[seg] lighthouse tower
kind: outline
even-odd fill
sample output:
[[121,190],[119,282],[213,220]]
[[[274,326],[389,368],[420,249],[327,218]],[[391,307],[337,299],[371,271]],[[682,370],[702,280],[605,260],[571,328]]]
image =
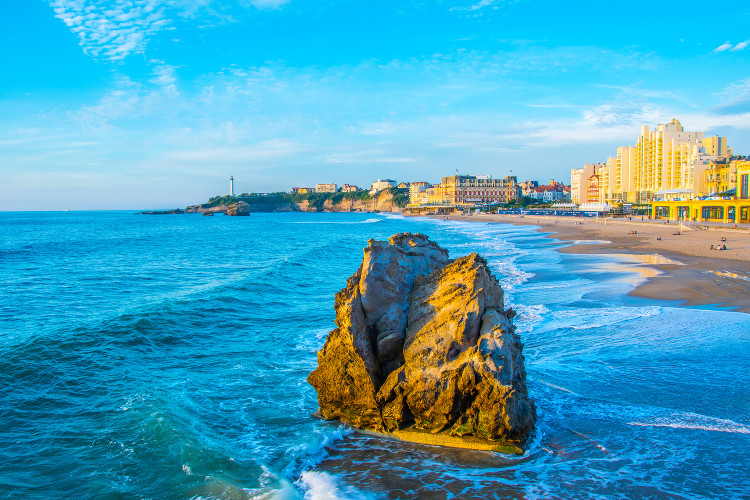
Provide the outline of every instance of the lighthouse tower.
[[230,190],[229,194],[232,198],[233,197],[235,196],[233,183],[234,181],[233,176],[230,176]]

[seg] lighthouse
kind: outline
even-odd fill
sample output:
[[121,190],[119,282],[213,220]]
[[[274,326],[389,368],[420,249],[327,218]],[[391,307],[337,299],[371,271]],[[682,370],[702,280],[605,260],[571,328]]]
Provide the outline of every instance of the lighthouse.
[[235,196],[234,191],[233,181],[234,182],[233,176],[230,176],[230,190],[229,194],[232,198],[233,197]]

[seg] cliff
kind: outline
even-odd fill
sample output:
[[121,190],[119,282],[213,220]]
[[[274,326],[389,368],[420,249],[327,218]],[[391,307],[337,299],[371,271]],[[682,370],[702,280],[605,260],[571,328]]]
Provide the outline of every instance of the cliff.
[[366,200],[356,199],[342,199],[336,202],[331,199],[325,200],[321,207],[306,200],[295,203],[294,210],[306,212],[377,212],[381,211],[388,212],[401,212],[402,208],[394,200],[394,194],[387,190],[379,192],[372,197]]
[[[485,443],[506,443],[516,452],[532,430],[535,420],[535,408],[527,393],[522,343],[512,323],[514,311],[504,309],[503,291],[482,257],[473,254],[451,261],[446,251],[423,235],[404,233],[392,236],[388,242],[369,240],[360,268],[336,296],[336,329],[330,332],[323,349],[318,353],[318,366],[307,379],[318,392],[320,414],[327,419],[339,419],[361,428],[387,433],[417,441],[461,446],[461,440]],[[445,437],[441,442],[419,436]]]
[[401,212],[402,208],[396,201],[393,193],[388,190],[384,190],[367,199],[349,198],[342,196],[331,196],[327,198],[314,198],[300,199],[296,201],[290,195],[258,196],[251,196],[247,198],[228,198],[231,202],[220,203],[215,205],[211,204],[192,205],[185,208],[184,213],[223,213],[229,215],[247,215],[253,212],[374,212],[382,211],[393,212]]

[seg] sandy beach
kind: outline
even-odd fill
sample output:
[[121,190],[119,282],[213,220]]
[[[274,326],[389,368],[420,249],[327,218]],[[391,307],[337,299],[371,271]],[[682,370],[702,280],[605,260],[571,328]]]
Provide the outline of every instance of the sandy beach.
[[[696,306],[710,305],[750,313],[750,227],[711,227],[707,229],[692,229],[673,222],[641,220],[640,216],[629,219],[602,219],[567,217],[480,214],[437,216],[433,217],[481,223],[504,223],[539,226],[539,231],[551,233],[550,237],[561,241],[559,251],[583,254],[618,254],[642,268],[647,279],[630,294],[653,299],[678,301],[685,305]],[[713,247],[726,246],[726,250],[710,249]]]

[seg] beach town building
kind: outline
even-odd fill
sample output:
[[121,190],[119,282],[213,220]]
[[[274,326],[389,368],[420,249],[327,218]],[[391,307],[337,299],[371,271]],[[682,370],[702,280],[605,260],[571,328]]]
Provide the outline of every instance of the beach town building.
[[325,183],[323,184],[316,184],[315,188],[315,192],[320,193],[335,193],[337,190],[337,185],[334,183]]
[[535,188],[539,187],[538,181],[527,180],[518,183],[519,189],[520,187],[520,192],[521,196],[530,196],[530,194]]
[[578,204],[587,202],[587,192],[585,189],[587,185],[587,180],[594,174],[597,164],[586,163],[582,168],[571,170],[571,178],[570,182],[571,190],[571,202]]
[[704,173],[706,188],[713,191],[710,195],[691,199],[660,199],[652,202],[652,217],[676,220],[689,220],[702,222],[745,223],[750,222],[750,159],[743,157],[733,157],[727,161],[717,160],[712,162]]
[[440,185],[436,188],[440,197],[446,199],[448,203],[456,205],[463,205],[500,203],[504,204],[513,201],[517,201],[519,197],[519,189],[516,176],[506,176],[501,179],[494,179],[490,176],[480,176],[452,175],[454,176],[443,177]]
[[313,193],[315,192],[315,188],[309,187],[293,187],[292,189],[292,193],[305,194]]
[[634,146],[623,146],[617,148],[617,156],[608,158],[606,163],[602,167],[600,174],[601,178],[600,197],[603,202],[621,202],[634,201],[635,195],[635,180],[634,169],[636,149]]
[[393,187],[397,186],[396,180],[386,179],[383,180],[379,179],[373,183],[371,187],[371,192],[376,192]]
[[431,185],[427,183],[419,183],[423,186],[415,187],[413,182],[410,187],[409,206],[414,207],[433,205],[450,205],[450,198],[445,194],[445,190],[438,185]]
[[341,192],[354,192],[359,190],[359,189],[356,185],[344,184],[341,188]]
[[746,200],[750,199],[750,159],[746,159],[742,161],[738,161],[737,168],[737,174],[738,182],[736,199]]
[[653,201],[651,216],[655,219],[662,219],[707,222],[740,223],[750,223],[750,197],[745,198],[723,199],[716,197],[704,199],[657,201]]
[[750,167],[750,159],[743,157],[729,157],[711,161],[704,173],[704,188],[705,194],[709,196],[714,195],[723,194],[736,195],[740,197],[742,177],[740,173]]
[[601,180],[602,176],[597,173],[588,178],[587,185],[587,198],[591,204],[596,200],[596,202],[600,203],[604,201],[601,197]]
[[[601,174],[600,199],[607,202],[646,203],[658,198],[659,194],[671,193],[690,198],[705,194],[704,173],[711,161],[733,154],[724,136],[705,137],[705,132],[689,132],[684,130],[679,120],[673,118],[669,123],[659,124],[652,131],[647,125],[641,126],[641,133],[634,146],[624,146],[618,148],[616,157],[609,157]],[[581,183],[578,189],[574,189],[572,195],[581,197]],[[571,178],[582,175],[575,169],[571,173]],[[587,178],[594,174],[587,175],[584,171],[583,176]]]
[[399,189],[408,189],[410,186],[410,184],[406,182],[402,182],[395,186]]
[[409,200],[410,204],[421,204],[423,193],[432,186],[429,183],[420,181],[410,183],[409,190]]
[[593,202],[598,203],[600,199],[590,200],[588,187],[589,181],[593,175],[598,175],[604,167],[604,163],[586,163],[581,169],[571,169],[570,197],[572,202],[577,204]]
[[553,203],[558,200],[564,199],[566,197],[564,187],[563,185],[552,180],[549,185],[538,186],[529,192],[528,197],[546,203]]

